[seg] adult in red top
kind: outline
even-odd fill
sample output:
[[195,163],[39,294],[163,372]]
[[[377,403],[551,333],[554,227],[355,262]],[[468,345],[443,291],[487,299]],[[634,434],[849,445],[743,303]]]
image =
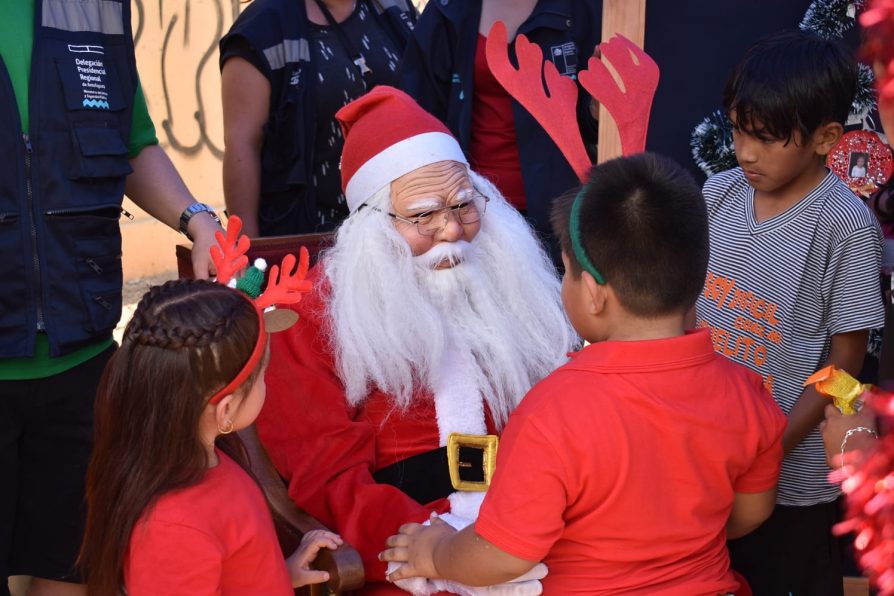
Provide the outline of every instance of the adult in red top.
[[730,571],[725,528],[737,493],[758,493],[775,488],[781,463],[781,436],[786,420],[757,375],[715,354],[706,330],[662,340],[596,343],[583,348],[569,363],[535,387],[516,410],[503,435],[494,483],[475,525],[477,533],[506,552],[523,559],[544,561],[551,572],[542,582],[546,594],[646,594],[711,595],[735,591],[738,584]]
[[[514,407],[532,385],[563,363],[577,339],[561,308],[559,279],[529,226],[492,185],[469,170],[459,146],[446,129],[402,92],[382,86],[338,112],[346,134],[342,167],[343,182],[351,214],[337,232],[335,243],[312,272],[314,292],[297,306],[301,319],[293,328],[272,338],[267,402],[257,422],[262,441],[284,477],[297,504],[342,535],[362,555],[367,577],[366,595],[401,592],[383,581],[386,566],[377,559],[387,537],[405,523],[425,521],[431,511],[448,512],[470,521],[476,516],[482,493],[454,493],[439,458],[450,433],[483,434],[500,430]],[[406,587],[412,592],[459,591],[456,586],[422,580]],[[533,583],[515,594],[539,593],[539,584]]]

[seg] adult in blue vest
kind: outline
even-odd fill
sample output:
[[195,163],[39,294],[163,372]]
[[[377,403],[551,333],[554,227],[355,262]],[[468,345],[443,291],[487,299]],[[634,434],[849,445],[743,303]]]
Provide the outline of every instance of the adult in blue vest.
[[331,231],[349,214],[341,188],[339,163],[344,139],[333,115],[340,108],[380,84],[396,85],[400,57],[415,21],[416,12],[409,0],[256,0],[246,8],[220,43],[225,141],[224,168],[224,191],[229,214],[239,214],[249,237]]
[[0,294],[0,509],[0,595],[7,594],[8,575],[33,575],[29,594],[83,594],[74,565],[82,533],[84,476],[92,443],[93,400],[100,374],[114,347],[112,331],[120,317],[122,284],[120,218],[123,193],[156,218],[195,238],[194,265],[199,276],[208,276],[208,251],[218,226],[210,209],[194,201],[157,141],[139,86],[131,28],[131,9],[129,0],[4,2],[0,24]]

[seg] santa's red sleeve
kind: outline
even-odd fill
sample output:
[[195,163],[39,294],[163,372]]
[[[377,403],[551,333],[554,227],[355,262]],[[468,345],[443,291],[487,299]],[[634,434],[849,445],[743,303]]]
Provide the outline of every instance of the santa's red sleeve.
[[295,326],[284,332],[271,335],[270,362],[266,376],[267,390],[266,402],[257,422],[260,438],[276,466],[289,484],[289,493],[298,506],[338,533],[361,554],[368,580],[383,581],[386,565],[376,558],[384,548],[386,538],[395,533],[403,523],[426,521],[431,511],[449,511],[449,503],[445,499],[423,506],[393,486],[376,483],[371,474],[377,469],[376,446],[379,435],[393,429],[376,429],[369,421],[353,417],[353,408],[347,404],[343,387],[336,375],[320,313],[323,302],[316,291],[295,307],[301,317]]

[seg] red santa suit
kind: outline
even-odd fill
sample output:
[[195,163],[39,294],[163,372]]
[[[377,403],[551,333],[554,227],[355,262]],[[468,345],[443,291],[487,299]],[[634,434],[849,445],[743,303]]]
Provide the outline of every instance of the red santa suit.
[[[386,567],[376,556],[385,548],[385,540],[404,523],[425,521],[432,511],[443,512],[451,510],[447,498],[421,504],[394,486],[375,482],[374,473],[406,458],[437,449],[444,444],[443,439],[450,432],[495,432],[489,419],[458,421],[454,429],[452,422],[445,422],[442,408],[440,427],[433,393],[420,388],[408,409],[399,411],[390,396],[374,389],[360,405],[353,406],[346,400],[344,388],[336,373],[327,325],[325,297],[330,291],[320,264],[308,275],[316,288],[295,307],[300,316],[298,323],[288,330],[271,336],[270,361],[266,377],[267,399],[256,424],[262,441],[276,466],[289,484],[289,493],[297,505],[337,532],[361,554],[368,584],[363,594],[407,594],[383,581]],[[457,388],[466,395],[469,388]],[[480,393],[474,391],[475,399],[480,400]]]

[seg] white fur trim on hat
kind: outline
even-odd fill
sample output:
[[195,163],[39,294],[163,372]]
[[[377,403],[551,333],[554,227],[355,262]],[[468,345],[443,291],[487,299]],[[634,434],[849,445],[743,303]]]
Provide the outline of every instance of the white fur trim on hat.
[[350,212],[354,211],[378,191],[399,177],[421,167],[437,162],[450,160],[469,165],[458,143],[451,135],[440,132],[429,132],[410,137],[392,145],[366,161],[349,180],[345,192],[347,202]]

